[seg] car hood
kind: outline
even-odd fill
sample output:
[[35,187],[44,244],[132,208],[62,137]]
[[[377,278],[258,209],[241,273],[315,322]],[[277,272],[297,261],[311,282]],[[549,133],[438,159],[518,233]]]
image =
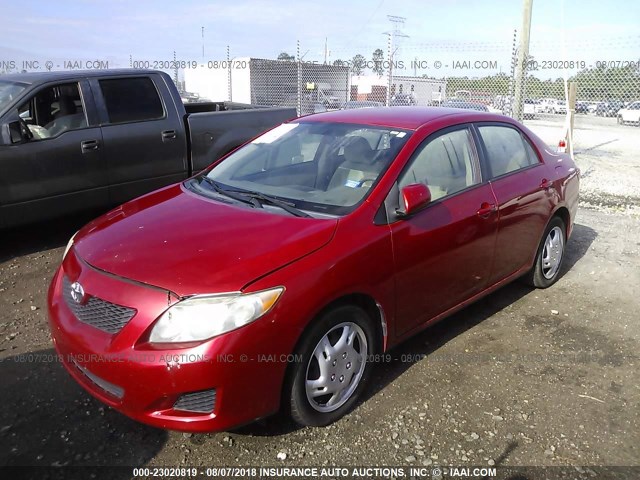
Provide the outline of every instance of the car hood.
[[169,290],[181,296],[196,294],[238,291],[253,281],[324,246],[331,240],[337,224],[336,219],[316,219],[295,217],[241,206],[229,205],[197,195],[184,189],[181,185],[175,185],[155,192],[127,203],[91,222],[78,232],[74,241],[75,252],[85,261],[96,268],[126,278]]

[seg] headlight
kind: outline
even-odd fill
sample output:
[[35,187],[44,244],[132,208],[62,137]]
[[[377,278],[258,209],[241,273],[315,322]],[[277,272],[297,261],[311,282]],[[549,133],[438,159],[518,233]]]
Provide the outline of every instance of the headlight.
[[149,340],[153,343],[175,343],[205,340],[239,328],[258,319],[272,308],[284,290],[283,286],[273,289],[247,294],[200,295],[192,297],[177,303],[171,307],[160,317],[152,328]]
[[76,236],[78,232],[76,232],[70,239],[68,242],[63,254],[62,259],[63,261],[69,251],[73,245],[75,236]]

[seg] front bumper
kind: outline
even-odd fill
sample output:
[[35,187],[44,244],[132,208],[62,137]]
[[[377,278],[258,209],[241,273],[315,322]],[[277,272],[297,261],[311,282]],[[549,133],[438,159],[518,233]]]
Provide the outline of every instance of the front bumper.
[[[99,400],[137,421],[162,428],[194,432],[225,430],[274,413],[279,407],[281,388],[290,352],[276,333],[278,328],[278,305],[266,316],[247,326],[199,344],[179,348],[161,349],[142,342],[150,326],[176,299],[165,290],[136,283],[96,270],[79,259],[72,250],[54,277],[48,293],[49,321],[54,345],[65,368],[78,383]],[[69,282],[80,282],[86,295],[137,310],[130,321],[117,333],[108,333],[78,320],[63,294],[65,275]]]

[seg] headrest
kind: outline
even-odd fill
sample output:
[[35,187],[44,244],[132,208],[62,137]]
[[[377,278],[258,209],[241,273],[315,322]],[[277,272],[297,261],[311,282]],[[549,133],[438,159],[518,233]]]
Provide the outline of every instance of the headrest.
[[76,113],[76,106],[74,101],[71,97],[67,96],[62,96],[58,99],[59,109],[59,115],[71,115]]
[[348,143],[344,147],[344,157],[346,162],[365,163],[371,163],[374,157],[373,152],[367,140],[362,137],[357,136],[350,138]]

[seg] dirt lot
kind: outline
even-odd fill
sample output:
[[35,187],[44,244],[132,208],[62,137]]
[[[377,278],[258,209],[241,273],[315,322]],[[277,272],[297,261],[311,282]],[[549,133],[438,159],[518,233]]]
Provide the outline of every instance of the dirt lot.
[[[640,157],[636,154],[640,138],[640,128],[615,125],[615,120],[580,116],[576,122],[576,159],[583,172],[582,205],[573,236],[569,242],[563,277],[549,290],[532,290],[517,283],[508,286],[392,351],[393,361],[379,365],[367,399],[350,415],[328,428],[300,429],[278,416],[232,432],[203,435],[186,435],[154,429],[136,423],[97,402],[72,381],[55,358],[47,329],[45,297],[48,284],[69,236],[91,216],[2,233],[0,240],[0,397],[0,467],[13,465],[256,466],[346,465],[607,466],[639,466],[638,470],[601,473],[597,478],[637,478],[640,474],[640,376],[638,365],[640,338]],[[526,123],[550,144],[555,144],[563,120],[549,116]],[[593,470],[579,468],[566,478],[595,478]],[[558,478],[539,472],[511,478]]]
[[45,292],[67,239],[86,218],[3,233],[0,249],[0,375],[2,379],[0,423],[0,465],[332,465],[639,465],[640,453],[640,376],[638,372],[640,289],[640,223],[636,217],[582,209],[568,247],[563,277],[551,289],[535,291],[518,284],[510,285],[392,351],[393,361],[379,366],[367,399],[352,413],[332,427],[299,429],[278,417],[233,432],[204,435],[187,435],[144,427],[101,405],[78,387],[54,359],[46,323]]

